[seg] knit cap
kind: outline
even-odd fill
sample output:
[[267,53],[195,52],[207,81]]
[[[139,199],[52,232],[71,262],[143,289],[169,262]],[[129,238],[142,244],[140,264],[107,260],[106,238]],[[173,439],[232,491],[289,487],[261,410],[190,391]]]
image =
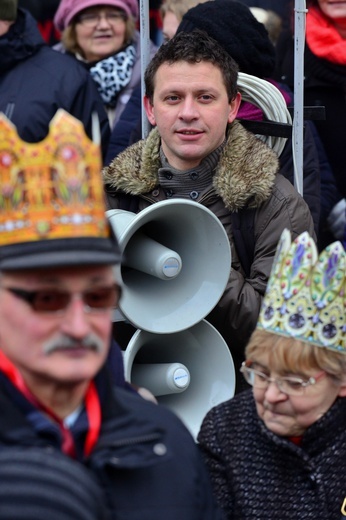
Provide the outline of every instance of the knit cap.
[[0,452],[0,520],[103,520],[107,518],[103,503],[104,497],[102,492],[92,474],[80,463],[67,457],[56,451],[50,452],[42,448],[30,447],[5,447]]
[[17,17],[17,7],[18,1],[16,0],[0,0],[0,20],[11,21],[15,21]]
[[261,78],[270,78],[275,68],[275,49],[269,38],[267,30],[262,23],[258,22],[248,7],[235,0],[212,0],[200,4],[188,10],[183,17],[177,32],[191,32],[196,28],[204,31],[221,45],[238,64],[240,71]]
[[136,22],[139,11],[138,4],[138,0],[65,0],[61,0],[54,18],[54,23],[58,30],[63,31],[70,23],[76,15],[85,9],[92,7],[110,6],[122,9],[128,16],[132,16]]

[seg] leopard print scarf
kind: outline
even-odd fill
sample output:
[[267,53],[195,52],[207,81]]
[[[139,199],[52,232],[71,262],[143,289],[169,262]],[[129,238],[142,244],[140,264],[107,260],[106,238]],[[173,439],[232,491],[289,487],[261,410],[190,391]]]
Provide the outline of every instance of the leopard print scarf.
[[92,77],[96,83],[100,94],[106,107],[115,107],[118,94],[130,81],[136,56],[135,46],[129,45],[127,48],[114,55],[113,55],[98,62],[89,69]]

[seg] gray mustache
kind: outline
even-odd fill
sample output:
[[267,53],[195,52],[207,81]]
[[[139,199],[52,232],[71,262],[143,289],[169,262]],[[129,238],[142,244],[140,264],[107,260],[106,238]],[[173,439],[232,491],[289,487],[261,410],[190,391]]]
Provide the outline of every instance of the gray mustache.
[[69,349],[78,348],[87,348],[95,351],[98,353],[102,352],[104,348],[104,343],[97,335],[93,334],[89,334],[88,336],[80,340],[77,340],[68,336],[61,336],[57,338],[54,338],[46,342],[43,346],[43,350],[45,354],[50,354],[57,350]]

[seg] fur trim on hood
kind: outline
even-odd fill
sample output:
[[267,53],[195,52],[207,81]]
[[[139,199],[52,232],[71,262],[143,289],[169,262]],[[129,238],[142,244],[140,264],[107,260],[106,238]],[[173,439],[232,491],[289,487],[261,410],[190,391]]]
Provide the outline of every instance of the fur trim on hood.
[[[213,186],[216,192],[222,199],[226,207],[232,211],[237,211],[249,203],[249,207],[256,207],[269,198],[279,167],[278,156],[268,146],[247,130],[237,121],[229,125],[226,144],[221,154],[218,166],[213,177]],[[159,184],[158,177],[158,171],[161,165],[159,152],[161,141],[158,129],[153,129],[146,140],[142,140],[128,148],[113,160],[111,164],[103,169],[103,175],[104,183],[128,194],[135,195],[148,194]]]

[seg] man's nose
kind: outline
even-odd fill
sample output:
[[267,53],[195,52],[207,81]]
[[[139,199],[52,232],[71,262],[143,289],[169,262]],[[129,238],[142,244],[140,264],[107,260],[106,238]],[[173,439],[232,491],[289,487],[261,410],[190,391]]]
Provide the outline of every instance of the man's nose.
[[180,117],[185,120],[193,120],[198,118],[199,117],[199,113],[197,103],[196,101],[190,98],[186,98],[183,102],[181,106]]
[[81,339],[88,335],[90,332],[89,314],[86,312],[85,305],[81,297],[75,296],[71,301],[62,320],[61,328],[63,332],[72,337],[79,339]]

